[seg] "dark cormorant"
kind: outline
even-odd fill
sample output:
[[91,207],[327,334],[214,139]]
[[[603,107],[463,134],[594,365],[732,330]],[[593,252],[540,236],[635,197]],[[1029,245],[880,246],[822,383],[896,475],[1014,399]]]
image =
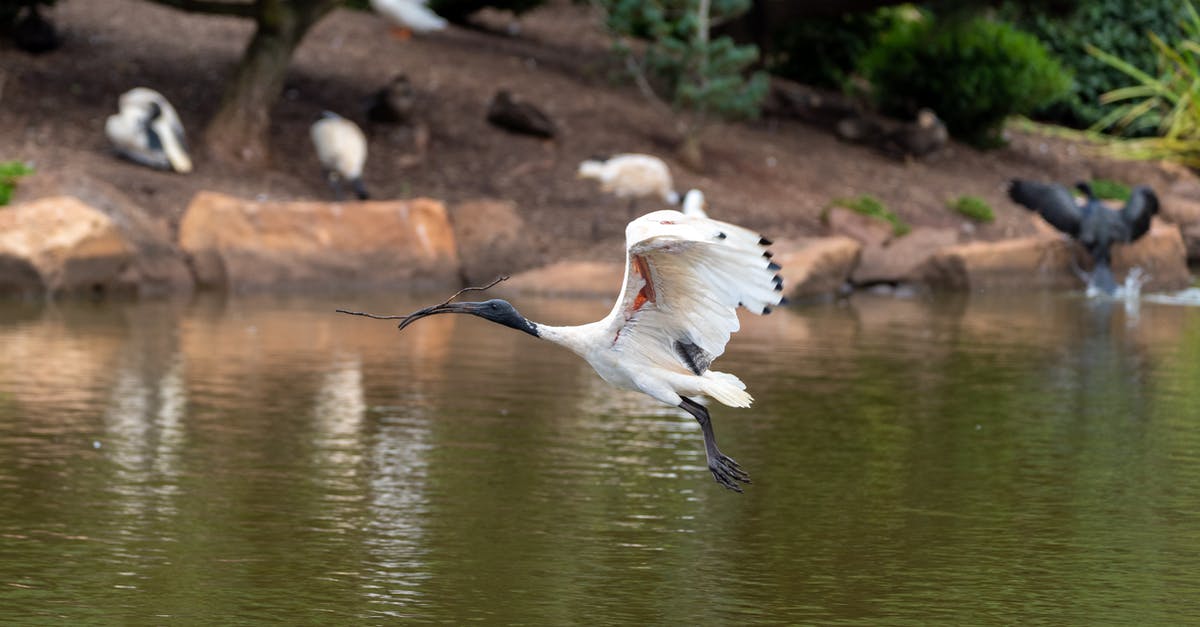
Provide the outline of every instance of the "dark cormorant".
[[1135,187],[1124,207],[1118,211],[1108,209],[1096,196],[1088,183],[1080,182],[1075,185],[1086,197],[1082,205],[1078,204],[1070,191],[1062,185],[1020,180],[1013,180],[1009,188],[1009,196],[1016,202],[1038,213],[1055,228],[1071,236],[1081,243],[1094,260],[1094,268],[1089,278],[1089,284],[1111,295],[1117,288],[1111,269],[1111,245],[1136,241],[1149,230],[1152,216],[1158,211],[1158,200],[1152,189],[1145,186]]

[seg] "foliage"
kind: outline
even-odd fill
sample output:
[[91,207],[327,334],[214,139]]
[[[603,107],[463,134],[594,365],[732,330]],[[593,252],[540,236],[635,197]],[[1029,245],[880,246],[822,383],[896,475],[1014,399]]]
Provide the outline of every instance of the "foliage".
[[[1084,45],[1091,45],[1108,52],[1138,67],[1153,67],[1156,60],[1155,50],[1146,37],[1146,32],[1154,32],[1168,40],[1176,39],[1182,32],[1178,25],[1181,8],[1180,0],[1090,0],[1080,3],[1074,10],[1062,15],[1035,4],[1020,7],[1009,0],[998,13],[1039,38],[1062,63],[1073,72],[1074,81],[1067,96],[1059,101],[1033,111],[1035,117],[1082,129],[1091,126],[1103,118],[1107,110],[1099,101],[1100,95],[1126,84],[1127,78],[1120,70],[1087,53]],[[1121,130],[1131,135],[1152,134],[1156,121],[1148,117],[1144,121]]]
[[[752,45],[736,45],[730,37],[709,38],[710,25],[735,17],[750,8],[749,0],[697,0],[661,0],[654,2],[635,0],[599,0],[599,4],[607,11],[607,27],[615,34],[617,51],[633,61],[634,54],[628,38],[647,39],[642,60],[633,62],[635,70],[656,79],[659,93],[674,106],[690,108],[702,114],[714,113],[723,117],[756,117],[769,83],[763,72],[748,73],[749,66],[758,60],[758,49]],[[706,17],[702,9],[705,5],[710,8]]]
[[1200,16],[1190,1],[1185,3],[1184,18],[1181,22],[1182,38],[1170,45],[1158,34],[1151,32],[1149,37],[1158,58],[1157,70],[1145,71],[1109,52],[1088,46],[1089,53],[1132,78],[1136,84],[1107,92],[1100,98],[1103,103],[1122,103],[1095,124],[1097,128],[1126,127],[1150,119],[1157,122],[1159,137],[1124,141],[1113,145],[1114,151],[1123,156],[1147,159],[1174,159],[1193,167],[1200,167]]
[[837,198],[830,202],[830,207],[842,207],[863,215],[886,222],[891,226],[895,236],[902,236],[911,231],[911,226],[896,214],[886,208],[883,202],[877,198],[868,194],[864,194],[853,198]]
[[994,210],[988,202],[980,197],[969,195],[963,195],[948,203],[949,208],[958,213],[974,221],[988,223],[993,222],[995,218]]
[[1060,65],[1033,36],[1019,31],[1010,25],[981,17],[941,20],[927,16],[923,19],[902,21],[882,35],[877,43],[861,59],[860,70],[871,83],[875,99],[884,111],[895,115],[912,116],[919,107],[932,108],[946,124],[951,134],[979,146],[997,145],[1002,123],[1010,114],[1024,114],[1061,96],[1069,88],[1070,78]]
[[839,88],[850,78],[861,56],[868,51],[879,34],[890,29],[898,18],[896,10],[886,8],[871,12],[850,13],[832,17],[785,21],[775,29],[772,35],[775,51],[765,61],[771,73],[806,84]]
[[1094,179],[1089,182],[1093,192],[1097,198],[1104,199],[1126,201],[1131,197],[1131,188],[1125,184],[1107,179]]
[[452,22],[463,23],[472,13],[487,7],[503,10],[508,10],[518,15],[533,9],[543,4],[545,0],[429,0],[429,8],[439,15]]
[[24,163],[17,161],[10,161],[6,162],[0,162],[0,206],[6,205],[10,202],[17,183],[18,179],[22,177],[33,173],[33,169]]

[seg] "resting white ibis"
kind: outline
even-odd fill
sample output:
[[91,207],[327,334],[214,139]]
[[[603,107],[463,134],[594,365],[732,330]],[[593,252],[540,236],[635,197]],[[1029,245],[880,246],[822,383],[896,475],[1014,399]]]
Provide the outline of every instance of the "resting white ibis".
[[634,202],[639,198],[658,196],[671,206],[679,203],[679,197],[673,186],[673,182],[668,166],[659,158],[652,155],[633,153],[626,153],[607,157],[594,157],[584,161],[579,165],[577,177],[599,180],[603,191],[611,193],[620,198],[627,198]]
[[1117,286],[1110,267],[1111,247],[1114,243],[1135,241],[1149,231],[1152,216],[1158,211],[1157,197],[1149,187],[1139,186],[1134,188],[1128,201],[1120,211],[1109,210],[1096,196],[1087,182],[1076,183],[1076,188],[1085,194],[1083,205],[1078,204],[1069,190],[1061,185],[1013,179],[1009,188],[1009,196],[1016,202],[1038,213],[1056,229],[1078,240],[1093,258],[1094,268],[1088,279],[1089,290],[1096,288],[1110,295],[1116,292]]
[[107,118],[105,126],[106,135],[120,155],[138,163],[154,168],[185,173],[192,171],[192,162],[188,153],[183,127],[175,110],[163,95],[153,89],[139,87],[122,94],[119,100],[119,112]]
[[335,198],[340,201],[343,195],[341,181],[349,181],[359,200],[367,200],[369,196],[362,178],[363,169],[367,155],[367,141],[361,129],[353,122],[329,111],[324,111],[310,129],[310,134],[320,163],[325,176],[335,194]]
[[740,483],[750,483],[748,474],[718,448],[708,410],[692,398],[706,396],[730,407],[748,407],[752,400],[738,376],[709,369],[712,362],[722,354],[731,334],[739,329],[738,306],[760,315],[783,303],[782,279],[767,247],[772,242],[743,227],[705,218],[688,216],[673,210],[660,210],[633,220],[626,228],[626,271],[621,293],[611,312],[599,321],[577,326],[553,326],[527,320],[507,301],[496,299],[480,302],[444,302],[403,317],[401,330],[421,318],[444,313],[472,314],[568,348],[586,360],[605,381],[618,388],[640,391],[666,404],[682,408],[696,418],[702,430],[708,467],[718,484],[741,493]]

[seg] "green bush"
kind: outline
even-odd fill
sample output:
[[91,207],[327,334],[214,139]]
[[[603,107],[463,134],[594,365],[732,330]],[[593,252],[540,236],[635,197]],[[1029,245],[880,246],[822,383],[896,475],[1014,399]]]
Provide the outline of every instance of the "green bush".
[[0,206],[7,205],[11,200],[12,195],[15,189],[18,179],[32,173],[34,169],[19,161],[9,161],[7,162],[0,162]]
[[518,15],[533,9],[543,4],[545,0],[429,0],[428,4],[429,8],[442,17],[452,22],[462,23],[473,13],[486,7],[490,7],[502,10],[508,10]]
[[1093,192],[1097,198],[1104,199],[1126,201],[1131,197],[1131,188],[1124,184],[1107,179],[1094,179],[1089,182]]
[[897,23],[860,60],[860,70],[871,83],[876,102],[886,112],[901,116],[912,116],[920,106],[931,108],[946,124],[952,135],[979,146],[993,146],[1000,143],[999,133],[1006,117],[1013,114],[1025,114],[1063,95],[1070,86],[1070,76],[1033,36],[1019,31],[1009,24],[979,17],[937,21],[927,18]]
[[975,221],[987,223],[993,222],[995,218],[994,210],[987,201],[977,196],[963,195],[948,203],[949,208],[963,216]]
[[886,208],[883,202],[874,196],[864,194],[853,198],[838,198],[831,201],[829,207],[842,207],[863,215],[883,221],[889,224],[892,228],[894,236],[902,236],[911,231],[911,227],[900,217]]
[[766,61],[767,69],[773,74],[805,84],[836,88],[841,88],[854,71],[860,58],[874,43],[879,34],[891,28],[896,20],[896,11],[892,9],[881,9],[873,12],[849,13],[833,17],[786,21],[775,28],[771,36],[775,50]]
[[[1110,53],[1140,68],[1154,68],[1157,59],[1154,47],[1145,35],[1153,31],[1168,41],[1177,40],[1182,34],[1179,23],[1181,4],[1179,0],[1090,0],[1079,3],[1074,11],[1062,15],[1025,5],[1017,6],[1008,1],[998,13],[1037,37],[1074,74],[1074,81],[1067,96],[1057,102],[1039,107],[1032,112],[1035,118],[1078,128],[1089,127],[1103,118],[1108,109],[1100,103],[1100,94],[1129,84],[1128,77],[1122,72],[1086,52],[1085,45],[1091,45]],[[1123,130],[1126,135],[1145,135],[1154,133],[1155,121],[1148,118]]]

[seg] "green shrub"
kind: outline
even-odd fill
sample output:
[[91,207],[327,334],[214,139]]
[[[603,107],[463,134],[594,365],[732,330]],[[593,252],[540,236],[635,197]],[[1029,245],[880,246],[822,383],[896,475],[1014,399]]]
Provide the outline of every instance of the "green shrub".
[[0,162],[0,206],[7,205],[11,200],[12,195],[15,189],[18,179],[32,173],[34,169],[19,161],[9,161],[7,162]]
[[975,221],[987,223],[993,222],[995,218],[994,210],[987,201],[977,196],[963,195],[948,203],[949,208],[963,216]]
[[502,10],[508,10],[518,15],[533,9],[543,4],[544,0],[429,0],[428,4],[429,8],[442,17],[452,22],[462,23],[473,13],[486,7],[490,7]]
[[[1154,47],[1145,35],[1152,31],[1169,41],[1178,39],[1182,32],[1179,25],[1181,4],[1179,0],[1087,0],[1065,15],[1026,3],[1019,6],[1008,1],[998,13],[1037,37],[1074,74],[1074,81],[1067,96],[1057,102],[1036,108],[1032,113],[1035,118],[1055,122],[1076,128],[1086,128],[1100,121],[1109,110],[1100,103],[1101,94],[1128,84],[1128,76],[1086,52],[1085,45],[1092,45],[1141,68],[1154,68],[1156,58]],[[1156,121],[1147,119],[1122,130],[1127,135],[1153,134]]]
[[1000,142],[999,133],[1006,117],[1012,114],[1024,114],[1061,96],[1069,88],[1070,78],[1060,65],[1033,36],[1019,31],[1008,24],[979,17],[939,21],[927,18],[899,23],[880,37],[879,42],[861,58],[860,70],[871,83],[875,100],[884,111],[898,116],[912,116],[920,106],[933,109],[954,135],[978,146],[994,146]]
[[774,50],[766,61],[767,68],[773,74],[805,84],[836,88],[841,88],[854,71],[860,58],[873,45],[879,34],[891,28],[897,19],[896,10],[884,8],[873,12],[849,13],[833,17],[798,20],[788,20],[777,26],[771,34]]
[[900,217],[886,208],[883,202],[874,196],[865,194],[852,198],[838,198],[831,201],[829,207],[842,207],[863,215],[886,222],[891,226],[894,235],[901,236],[911,231],[911,227]]
[[1171,159],[1193,167],[1200,167],[1200,16],[1190,2],[1185,2],[1181,27],[1183,34],[1171,44],[1152,31],[1148,36],[1158,58],[1155,69],[1142,69],[1109,52],[1088,45],[1089,53],[1127,75],[1134,84],[1107,92],[1100,97],[1103,104],[1121,103],[1095,124],[1098,128],[1113,127],[1120,128],[1153,121],[1160,136],[1114,143],[1110,149],[1122,157],[1145,159]]
[[1089,182],[1093,192],[1097,198],[1104,199],[1126,201],[1131,197],[1131,188],[1124,184],[1107,179],[1094,179]]

